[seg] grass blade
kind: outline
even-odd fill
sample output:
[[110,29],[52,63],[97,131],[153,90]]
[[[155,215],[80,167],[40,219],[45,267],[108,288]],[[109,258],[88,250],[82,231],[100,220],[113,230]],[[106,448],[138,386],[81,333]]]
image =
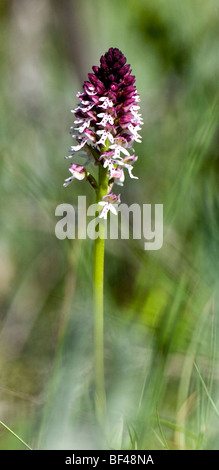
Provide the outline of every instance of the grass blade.
[[213,400],[203,379],[201,375],[198,367],[195,361],[194,360],[194,365],[197,372],[200,380],[210,402],[218,418],[219,418],[219,412]]
[[32,450],[32,448],[21,438],[13,431],[4,423],[1,421],[0,420],[0,425],[1,425],[8,431],[18,440],[26,447],[30,450]]

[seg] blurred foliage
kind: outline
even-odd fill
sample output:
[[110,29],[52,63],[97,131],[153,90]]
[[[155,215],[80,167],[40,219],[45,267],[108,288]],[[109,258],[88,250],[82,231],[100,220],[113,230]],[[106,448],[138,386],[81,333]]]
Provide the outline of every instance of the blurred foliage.
[[[219,362],[216,337],[218,329],[219,156],[218,151],[219,6],[217,0],[183,0],[129,0],[119,2],[114,0],[7,0],[0,2],[0,150],[1,180],[0,289],[1,367],[0,400],[1,420],[35,448],[99,448],[107,443],[108,448],[189,449],[218,447],[218,418],[200,380],[201,376],[216,407],[218,402],[217,386]],[[61,186],[68,173],[68,165],[63,158],[71,144],[69,128],[72,123],[70,109],[76,105],[76,95],[93,64],[98,64],[100,56],[111,46],[120,48],[131,64],[140,96],[144,125],[142,131],[143,143],[136,145],[139,158],[134,169],[140,180],[127,180],[122,192],[122,200],[128,204],[160,203],[164,204],[164,246],[157,252],[146,252],[139,240],[107,240],[105,270],[105,360],[109,423],[105,444],[95,424],[93,407],[92,312],[92,242],[88,240],[60,241],[55,236],[55,207],[64,201],[76,205],[78,195],[86,194],[88,203],[94,203],[94,195],[88,185],[76,181],[66,189]],[[2,449],[24,448],[5,428],[0,430],[0,445]],[[195,359],[198,365],[199,375],[193,364]]]

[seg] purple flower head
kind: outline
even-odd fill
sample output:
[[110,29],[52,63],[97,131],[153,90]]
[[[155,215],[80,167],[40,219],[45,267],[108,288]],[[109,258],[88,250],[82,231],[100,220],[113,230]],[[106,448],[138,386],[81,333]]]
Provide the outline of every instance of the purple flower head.
[[[116,48],[110,48],[100,59],[100,66],[93,66],[93,72],[88,74],[88,78],[83,85],[83,91],[76,94],[80,102],[76,108],[72,110],[76,118],[71,130],[72,137],[76,140],[77,144],[71,147],[70,152],[73,153],[65,158],[71,158],[75,155],[88,156],[85,164],[93,162],[96,165],[101,165],[107,172],[110,192],[114,182],[121,185],[124,181],[124,169],[127,169],[130,177],[135,178],[132,174],[133,164],[137,158],[134,154],[133,146],[134,142],[141,142],[141,137],[139,131],[143,123],[139,109],[139,103],[140,99],[135,86],[135,76],[131,74],[131,68],[126,62],[126,58],[120,50]],[[72,176],[66,180],[65,186],[71,182],[74,178],[91,180],[88,172],[75,170],[74,165],[72,165],[73,172]],[[94,183],[94,179],[92,176],[92,186],[98,188],[98,182]]]

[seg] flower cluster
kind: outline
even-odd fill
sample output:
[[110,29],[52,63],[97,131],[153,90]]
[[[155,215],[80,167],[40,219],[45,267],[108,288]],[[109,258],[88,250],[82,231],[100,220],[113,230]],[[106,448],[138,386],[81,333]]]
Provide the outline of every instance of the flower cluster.
[[133,149],[133,142],[141,142],[139,131],[143,123],[139,109],[139,97],[135,85],[135,78],[131,73],[130,65],[126,64],[126,59],[121,51],[116,48],[110,48],[100,60],[100,66],[93,66],[93,73],[88,73],[88,80],[84,82],[82,92],[77,93],[80,102],[76,108],[72,110],[75,116],[74,125],[71,129],[72,137],[76,139],[77,145],[72,146],[70,150],[71,154],[65,158],[70,158],[76,156],[87,157],[84,165],[73,164],[69,169],[71,176],[65,180],[64,186],[66,186],[75,178],[79,180],[87,179],[96,190],[99,184],[95,179],[86,169],[87,165],[92,162],[96,165],[100,165],[106,169],[108,180],[108,193],[102,197],[101,204],[103,208],[99,216],[106,218],[108,210],[115,212],[115,206],[119,201],[119,197],[112,193],[113,184],[123,185],[125,177],[125,170],[127,170],[131,178],[136,178],[132,173],[134,163],[137,159]]

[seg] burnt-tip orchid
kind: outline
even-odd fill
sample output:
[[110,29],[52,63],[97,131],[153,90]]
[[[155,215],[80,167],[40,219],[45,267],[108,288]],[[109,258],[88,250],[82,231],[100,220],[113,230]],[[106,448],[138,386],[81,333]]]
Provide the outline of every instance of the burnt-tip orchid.
[[[112,192],[114,185],[123,186],[126,174],[133,178],[138,178],[132,174],[134,164],[137,159],[133,146],[135,142],[140,143],[141,139],[139,132],[143,123],[139,105],[140,99],[135,86],[135,76],[131,74],[131,68],[126,62],[126,58],[118,48],[110,48],[100,59],[100,66],[93,66],[93,72],[88,74],[88,80],[84,81],[82,91],[77,93],[79,103],[72,111],[75,117],[74,123],[71,129],[71,133],[76,142],[70,149],[69,154],[65,158],[74,160],[69,169],[71,176],[65,180],[64,187],[68,186],[73,180],[87,180],[95,190],[97,207],[96,211],[94,235],[93,289],[94,311],[94,369],[96,418],[103,429],[106,422],[106,402],[104,370],[104,243],[107,232],[107,225],[105,221],[109,212],[117,215],[117,209],[120,202],[120,196]],[[81,161],[75,160],[76,157],[81,157]]]
[[72,111],[75,117],[74,124],[71,129],[71,133],[77,144],[70,147],[70,155],[66,156],[67,160],[76,156],[87,157],[83,165],[73,164],[69,169],[71,176],[65,180],[64,186],[68,185],[73,179],[87,179],[98,193],[100,183],[89,168],[91,163],[101,166],[105,173],[107,182],[104,191],[100,192],[99,202],[103,206],[99,217],[106,218],[109,210],[115,213],[115,208],[121,200],[111,192],[114,184],[123,185],[126,170],[131,178],[138,178],[132,174],[134,161],[138,160],[133,148],[134,142],[141,142],[140,132],[143,121],[139,109],[139,103],[140,99],[135,86],[135,76],[131,74],[131,68],[126,62],[126,58],[118,48],[111,48],[100,58],[100,66],[93,66],[93,73],[88,73],[88,79],[84,83],[82,92],[76,93],[80,103]]

